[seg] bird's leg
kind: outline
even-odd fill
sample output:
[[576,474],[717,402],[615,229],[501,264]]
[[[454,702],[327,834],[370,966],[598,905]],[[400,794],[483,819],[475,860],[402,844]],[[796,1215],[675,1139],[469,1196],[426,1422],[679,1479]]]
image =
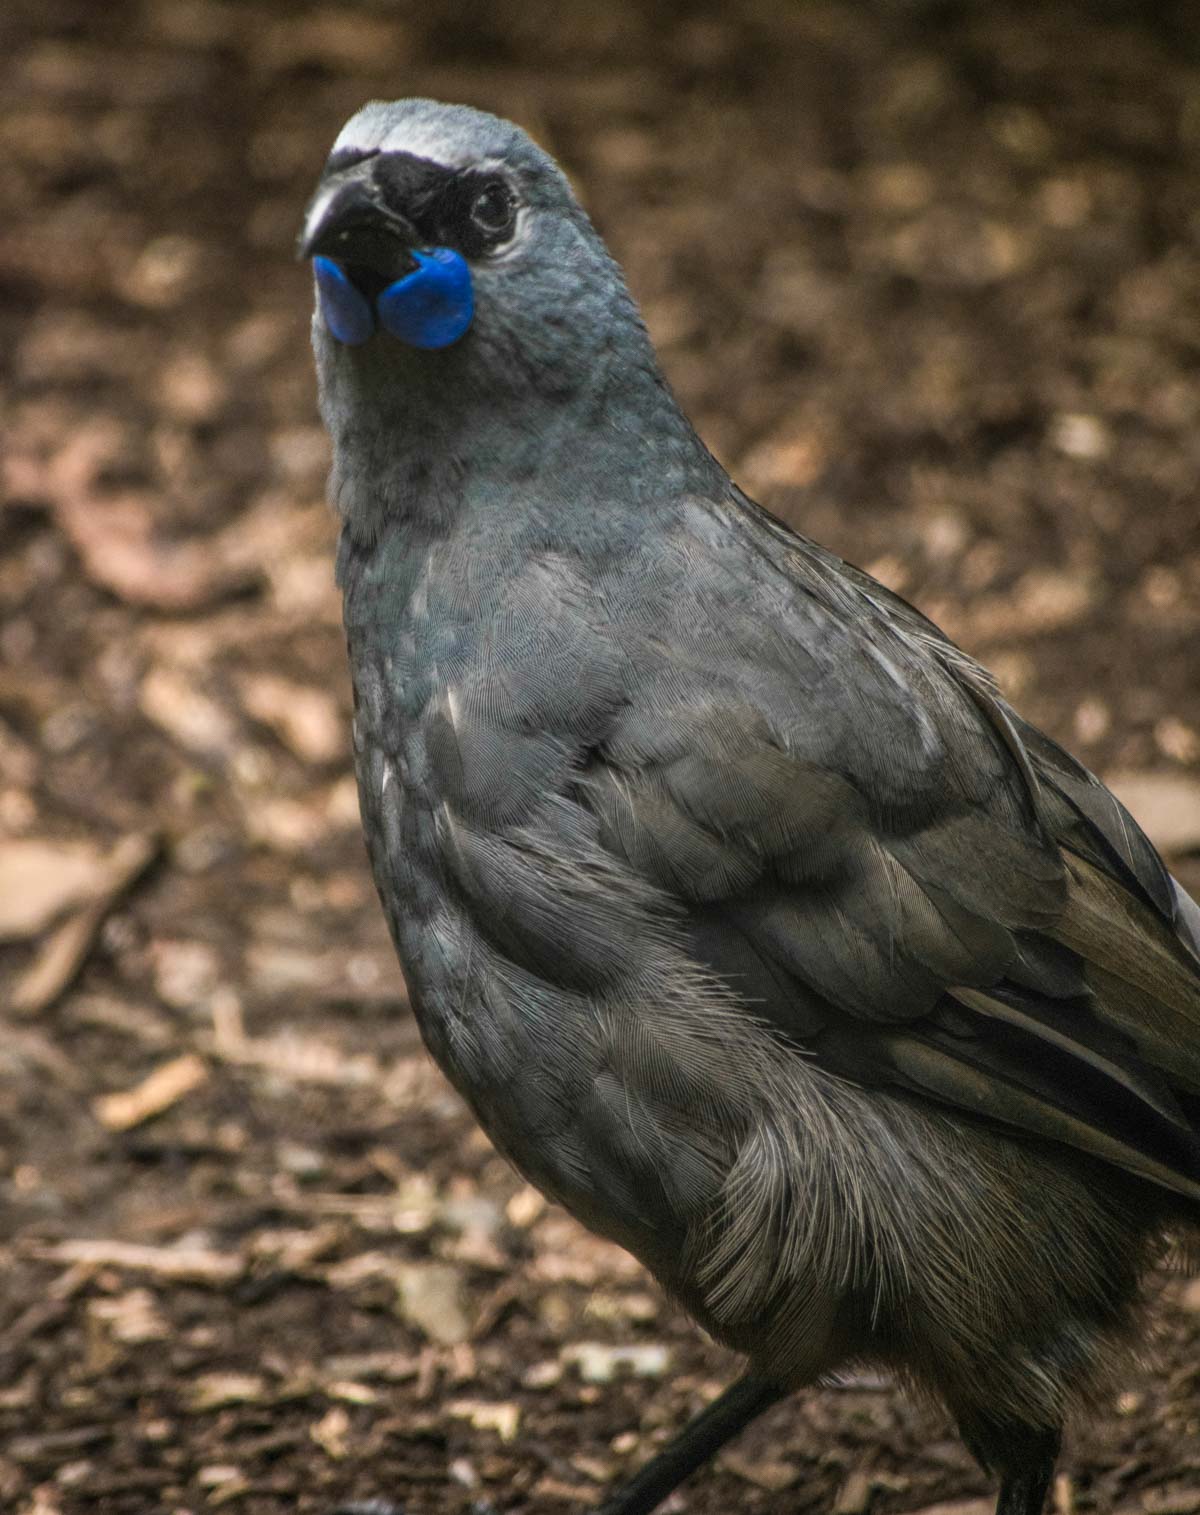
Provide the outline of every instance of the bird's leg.
[[960,1422],[964,1440],[972,1453],[985,1469],[998,1474],[1002,1480],[995,1515],[1042,1515],[1061,1444],[1060,1430],[1055,1428],[973,1417]]
[[703,1464],[761,1413],[785,1396],[788,1391],[748,1373],[735,1382],[704,1410],[690,1421],[679,1434],[604,1502],[596,1515],[647,1515],[691,1473]]

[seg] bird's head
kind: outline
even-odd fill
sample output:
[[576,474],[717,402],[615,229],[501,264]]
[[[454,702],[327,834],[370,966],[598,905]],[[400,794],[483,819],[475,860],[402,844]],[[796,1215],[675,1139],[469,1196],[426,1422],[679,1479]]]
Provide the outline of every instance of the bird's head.
[[346,514],[364,476],[436,479],[438,468],[506,470],[523,479],[589,465],[598,481],[609,467],[598,455],[614,436],[632,430],[687,431],[661,378],[643,325],[621,275],[557,164],[516,125],[475,109],[415,99],[366,105],[340,132],[306,213],[298,251],[313,261],[316,292],[314,337],[323,413],[334,441],[334,494]]
[[357,347],[380,335],[424,351],[442,350],[467,337],[479,313],[485,326],[494,325],[498,309],[531,297],[526,283],[530,269],[537,268],[542,282],[554,282],[553,253],[573,247],[576,259],[589,229],[561,171],[517,126],[481,112],[424,100],[368,104],[340,132],[305,217],[299,253],[314,260],[320,318],[336,342]]
[[[306,213],[298,251],[314,263],[318,324],[340,348],[371,348],[376,363],[403,363],[404,351],[441,355],[462,344],[477,366],[507,362],[509,380],[518,377],[512,365],[569,369],[573,358],[583,372],[594,344],[611,341],[614,317],[640,326],[620,274],[557,165],[519,126],[481,111],[420,99],[367,104],[341,130]],[[426,374],[439,371],[436,356],[421,365]]]

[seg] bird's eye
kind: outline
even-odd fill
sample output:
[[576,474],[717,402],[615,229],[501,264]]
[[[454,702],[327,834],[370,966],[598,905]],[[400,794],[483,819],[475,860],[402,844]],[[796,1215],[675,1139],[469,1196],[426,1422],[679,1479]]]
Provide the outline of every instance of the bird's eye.
[[473,224],[491,240],[496,240],[508,233],[514,224],[516,207],[513,196],[507,185],[501,181],[497,180],[489,183],[476,195],[471,204],[470,213]]

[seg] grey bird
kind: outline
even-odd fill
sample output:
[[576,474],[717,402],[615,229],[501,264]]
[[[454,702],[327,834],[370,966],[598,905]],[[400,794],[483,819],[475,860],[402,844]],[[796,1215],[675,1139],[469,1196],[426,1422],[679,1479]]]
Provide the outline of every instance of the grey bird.
[[337,566],[355,696],[355,756],[369,857],[426,1044],[502,1154],[587,1226],[629,1249],[715,1338],[747,1355],[749,1371],[604,1506],[608,1515],[646,1512],[764,1407],[849,1362],[873,1363],[947,1405],[973,1455],[999,1479],[999,1515],[1041,1512],[1068,1412],[1104,1387],[1130,1333],[1144,1273],[1200,1222],[1200,915],[1124,808],[1091,774],[1009,707],[986,672],[900,597],[766,514],[738,490],[698,438],[667,387],[625,281],[555,162],[512,123],[463,107],[412,100],[367,105],[341,132],[309,210],[299,246],[317,265],[319,297],[313,329],[321,411],[334,445],[330,495],[342,522]]

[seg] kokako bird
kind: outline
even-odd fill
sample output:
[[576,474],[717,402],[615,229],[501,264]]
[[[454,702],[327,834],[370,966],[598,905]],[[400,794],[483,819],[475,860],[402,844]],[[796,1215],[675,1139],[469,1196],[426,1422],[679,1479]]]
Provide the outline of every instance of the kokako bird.
[[621,274],[556,164],[515,125],[465,107],[412,100],[366,106],[345,126],[323,171],[300,240],[317,276],[313,331],[321,412],[333,442],[331,496],[341,521],[338,567],[354,690],[356,767],[370,861],[426,1044],[502,1154],[585,1224],[631,1250],[714,1337],[747,1355],[748,1372],[604,1506],[609,1515],[646,1512],[766,1405],[850,1361],[878,1364],[944,1401],[975,1457],[1000,1480],[999,1515],[1038,1515],[1051,1479],[1064,1418],[1120,1360],[1145,1272],[1200,1219],[1200,915],[1124,808],[1092,775],[1009,707],[986,672],[905,601],[751,503],[703,446],[669,390]]

